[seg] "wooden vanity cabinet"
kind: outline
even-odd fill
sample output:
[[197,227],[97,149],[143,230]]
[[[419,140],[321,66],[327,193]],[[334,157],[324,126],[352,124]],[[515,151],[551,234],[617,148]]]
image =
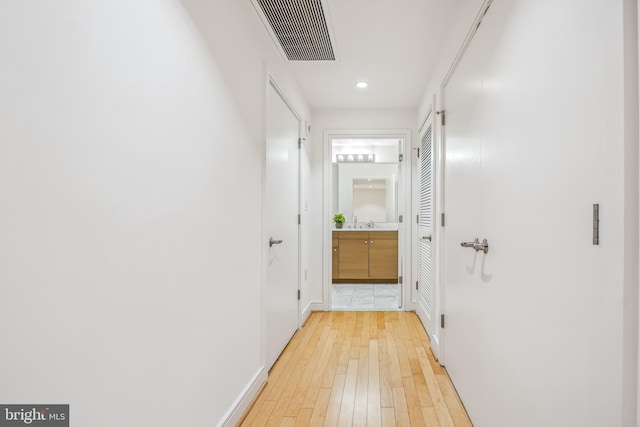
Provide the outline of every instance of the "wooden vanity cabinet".
[[397,283],[398,267],[398,244],[397,231],[358,231],[334,232],[332,242],[332,264],[333,281],[337,283],[344,282],[374,282]]

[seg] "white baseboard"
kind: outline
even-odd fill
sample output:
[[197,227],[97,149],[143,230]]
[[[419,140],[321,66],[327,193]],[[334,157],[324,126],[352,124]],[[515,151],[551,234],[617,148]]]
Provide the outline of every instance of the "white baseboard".
[[324,311],[324,307],[322,302],[310,302],[307,306],[303,311],[301,315],[301,323],[304,324],[307,320],[311,313],[311,312],[316,311]]
[[267,380],[268,373],[262,366],[256,373],[249,383],[238,397],[232,406],[218,424],[218,427],[235,427],[239,422],[257,395],[263,385]]

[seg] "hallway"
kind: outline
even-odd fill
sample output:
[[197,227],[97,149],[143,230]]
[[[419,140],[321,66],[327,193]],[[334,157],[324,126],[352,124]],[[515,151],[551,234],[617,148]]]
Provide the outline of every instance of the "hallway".
[[312,314],[305,326],[298,331],[270,372],[269,381],[243,422],[243,426],[285,425],[316,426],[352,425],[357,426],[471,426],[470,421],[446,373],[434,359],[427,336],[415,313],[405,312],[326,312]]
[[[640,186],[638,0],[548,1],[524,0],[348,0],[210,0],[74,1],[5,0],[0,7],[0,154],[0,317],[0,419],[5,402],[31,412],[32,402],[69,405],[73,426],[110,427],[236,426],[255,402],[245,424],[364,424],[467,425],[470,419],[476,427],[639,427]],[[335,219],[346,213],[346,225],[370,224],[340,249],[333,263]],[[352,263],[361,275],[338,277],[341,286],[376,279],[375,289],[334,287],[333,267]],[[371,186],[375,210],[353,195],[354,187]],[[399,305],[381,286],[395,283],[401,288]],[[332,190],[340,177],[348,177],[343,199]],[[364,174],[368,166],[394,170],[389,174]],[[292,46],[317,56],[288,56]],[[344,151],[333,153],[332,142],[342,140]],[[396,150],[382,140],[397,140]]]

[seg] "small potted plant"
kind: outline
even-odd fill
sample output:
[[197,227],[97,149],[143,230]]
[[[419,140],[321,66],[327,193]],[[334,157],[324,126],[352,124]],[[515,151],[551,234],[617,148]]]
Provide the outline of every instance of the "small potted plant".
[[337,229],[341,229],[342,228],[345,221],[345,217],[343,214],[339,213],[334,215],[333,220]]

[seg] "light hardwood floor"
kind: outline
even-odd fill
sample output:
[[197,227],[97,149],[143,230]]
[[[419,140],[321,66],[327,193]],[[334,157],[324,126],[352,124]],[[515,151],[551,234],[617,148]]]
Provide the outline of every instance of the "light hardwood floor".
[[417,316],[411,312],[319,312],[311,315],[305,326],[296,333],[270,372],[268,382],[241,424],[245,426],[468,426],[472,425],[445,371],[435,360],[430,348],[428,338]]

